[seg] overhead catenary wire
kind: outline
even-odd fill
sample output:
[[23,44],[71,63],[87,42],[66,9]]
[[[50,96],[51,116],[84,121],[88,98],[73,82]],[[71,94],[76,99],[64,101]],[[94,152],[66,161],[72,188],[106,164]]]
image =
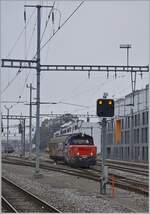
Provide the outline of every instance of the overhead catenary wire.
[[48,25],[48,23],[50,19],[52,12],[53,9],[55,5],[55,2],[54,2],[51,9],[50,10],[49,14],[48,15],[48,19],[46,21],[44,29],[41,37],[41,42],[43,38],[47,27]]
[[28,20],[26,24],[26,26],[24,26],[23,30],[22,30],[14,43],[14,44],[8,53],[6,57],[6,58],[10,57],[10,56],[12,53],[17,44],[24,32],[26,27],[27,27],[30,22],[31,19],[34,14],[36,9],[34,9]]
[[[17,106],[15,105],[19,104],[19,102],[22,97],[22,95],[24,91],[25,86],[30,75],[30,70],[26,76],[23,86],[23,87],[19,96],[18,97],[18,101],[12,106]],[[19,69],[15,75],[3,90],[2,93],[4,93],[12,84],[18,76],[18,74],[19,74],[21,73],[23,69]],[[29,42],[29,44],[26,50],[26,42],[26,41],[25,42],[25,47],[26,51],[25,53],[25,57],[27,58],[29,51],[29,50],[31,47],[30,43],[31,43],[33,35],[35,30],[36,24],[36,22],[35,22],[31,36]],[[26,16],[24,12],[24,16],[26,20]],[[25,24],[27,27],[26,21]],[[25,41],[26,40],[26,37],[25,35]],[[34,14],[33,12],[32,14]],[[28,22],[29,24],[29,21]]]
[[59,27],[47,41],[42,45],[41,50],[46,46],[55,35],[57,33],[69,20],[76,12],[82,5],[84,2],[83,0],[77,7],[69,16]]
[[[36,20],[34,25],[33,28],[29,42],[28,49],[28,50],[27,52],[26,44],[27,46],[26,35],[26,27],[25,30],[25,60],[27,58],[29,51],[28,53],[29,50],[31,46],[30,47],[31,40],[32,42],[32,37],[33,37],[37,22],[37,20]],[[26,76],[22,89],[20,95],[18,97],[18,104],[19,102],[22,97],[22,95],[24,91],[26,84],[30,75],[30,70]],[[24,17],[25,27],[26,25],[26,9],[25,7],[24,13]]]
[[[14,44],[10,50],[7,56],[6,57],[6,58],[9,57],[16,46],[19,40],[23,34],[26,28],[31,20],[31,18],[32,18],[34,14],[36,9],[34,9],[25,25],[23,29],[17,38]],[[2,90],[2,94],[11,86],[14,81],[14,80],[19,76],[17,75],[21,73],[21,69],[19,69],[15,75],[8,83],[4,89]],[[26,19],[26,16],[24,12],[24,19]]]
[[27,48],[28,51],[31,47],[31,44],[34,33],[36,28],[37,20],[36,20],[34,24],[34,26],[31,34]]
[[76,104],[71,103],[67,102],[63,102],[61,101],[58,103],[63,104],[64,104],[68,105],[81,107],[88,108],[88,106]]
[[8,83],[4,89],[3,89],[1,94],[3,94],[14,81],[18,75],[21,71],[19,69],[13,78],[12,78],[10,82],[8,82]]
[[[72,96],[62,100],[61,102],[60,100],[60,104],[62,102],[63,104],[63,100],[67,101],[73,98],[79,96],[77,97],[81,96],[86,93],[89,93],[89,91],[92,92],[92,96],[94,95],[97,90],[97,89],[102,87],[109,83],[113,83],[111,82],[117,80],[115,79],[111,80],[113,79],[108,80],[108,79],[102,82],[102,83],[95,86],[93,88],[87,89],[81,92],[81,91],[76,94]],[[84,109],[88,108],[88,110],[91,109],[95,108],[95,105],[85,106],[78,105],[79,108],[80,106],[83,108],[73,110],[73,112],[77,112]],[[118,76],[118,78],[123,78],[127,76],[125,75],[122,75]]]
[[[30,71],[28,71],[28,72],[25,79],[21,92],[19,96],[18,95],[18,99],[17,103],[19,103],[19,102],[22,97],[22,95],[24,91],[26,84],[30,75]],[[31,42],[36,28],[37,20],[36,20],[31,34],[28,46],[27,50],[28,48],[28,52],[31,47]],[[28,57],[28,53],[27,51],[27,55]]]
[[[82,5],[85,1],[82,1],[77,7],[69,16],[58,28],[53,34],[51,37],[50,35],[50,37],[40,48],[41,51],[50,41],[60,29],[64,26],[75,13]],[[34,60],[36,58],[37,52],[36,52],[33,58]]]

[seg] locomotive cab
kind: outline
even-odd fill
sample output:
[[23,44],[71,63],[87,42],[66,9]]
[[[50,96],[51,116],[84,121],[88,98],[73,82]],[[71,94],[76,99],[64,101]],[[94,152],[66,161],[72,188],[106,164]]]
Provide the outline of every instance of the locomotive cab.
[[96,164],[96,158],[97,148],[94,144],[93,139],[91,136],[85,134],[77,133],[75,134],[73,134],[62,136],[57,137],[50,140],[49,147],[50,158],[54,159],[55,160],[61,160],[70,165],[82,167],[88,167]]
[[77,134],[79,135],[71,136],[68,140],[69,144],[68,153],[68,157],[70,164],[77,166],[84,166],[88,167],[91,165],[95,165],[96,163],[96,157],[97,149],[95,145],[94,144],[93,139],[91,136],[83,134]]

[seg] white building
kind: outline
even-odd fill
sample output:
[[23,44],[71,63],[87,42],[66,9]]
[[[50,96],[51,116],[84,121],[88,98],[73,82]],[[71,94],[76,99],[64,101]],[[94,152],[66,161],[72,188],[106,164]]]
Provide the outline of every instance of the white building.
[[94,122],[86,122],[82,120],[74,120],[76,121],[71,121],[62,125],[59,131],[58,131],[54,133],[54,137],[58,136],[63,135],[74,133],[82,133],[87,134],[93,137],[94,143],[97,147],[97,151],[100,152],[101,148],[101,142],[100,144],[101,138],[101,129],[99,124]]
[[[108,121],[107,126],[107,149],[106,154],[107,152],[107,158],[114,159],[134,161],[140,161],[147,162],[148,160],[149,133],[149,126],[148,122],[149,112],[149,86],[147,85],[144,89],[138,90],[135,91],[134,102],[134,106],[132,105],[133,103],[133,94],[131,93],[127,95],[126,95],[124,99],[118,99],[115,103],[115,117]],[[121,140],[120,144],[116,144],[115,139],[115,123],[116,119],[120,119],[121,123]]]

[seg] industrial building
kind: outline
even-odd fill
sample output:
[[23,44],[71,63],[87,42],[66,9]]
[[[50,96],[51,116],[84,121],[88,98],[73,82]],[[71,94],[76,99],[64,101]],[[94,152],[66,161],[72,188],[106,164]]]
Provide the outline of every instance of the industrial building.
[[[134,161],[147,162],[148,160],[148,154],[149,132],[148,128],[149,104],[149,85],[145,85],[147,86],[145,88],[140,90],[136,90],[134,94],[134,104],[133,101],[133,94],[131,93],[125,96],[125,98],[119,99],[115,101],[115,117],[107,122],[107,139],[106,152],[107,158],[112,159],[124,160],[129,161]],[[119,144],[115,139],[115,125],[117,120],[120,120],[121,128],[121,138]]]

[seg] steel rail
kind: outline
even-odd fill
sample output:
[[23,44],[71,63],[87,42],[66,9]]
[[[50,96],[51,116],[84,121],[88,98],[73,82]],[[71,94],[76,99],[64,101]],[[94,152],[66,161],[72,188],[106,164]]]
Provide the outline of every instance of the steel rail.
[[[60,165],[50,166],[52,165],[45,165],[44,161],[43,163],[40,164],[40,168],[42,169],[55,171],[71,175],[79,177],[81,177],[95,181],[100,182],[100,169],[98,172],[98,170],[93,173],[93,171],[94,169],[87,170],[79,168],[80,169],[69,168],[68,169],[66,165],[65,168],[60,167]],[[117,187],[131,191],[137,192],[141,194],[147,195],[149,194],[148,189],[148,185],[139,181],[122,176],[111,173],[109,173],[109,178],[108,183],[111,184],[112,184],[111,176],[115,176],[116,179],[115,184],[116,188]],[[17,160],[13,163],[11,159],[11,163],[7,160],[3,161],[6,163],[14,164],[19,165],[23,165],[32,167],[35,165],[34,162],[25,161]],[[143,187],[144,185],[144,189]]]
[[[115,164],[106,164],[110,169],[114,169],[126,172],[129,172],[135,174],[146,176],[147,176],[148,178],[149,174],[148,170],[139,168],[136,169],[135,167],[122,166]],[[98,167],[102,165],[101,164],[97,164]]]
[[5,197],[1,196],[1,198],[2,210],[4,210],[4,212],[15,213],[17,213],[17,211],[8,201]]
[[[129,162],[111,161],[109,160],[108,162],[108,159],[106,165],[110,167],[108,168],[115,169],[123,171],[129,172],[140,175],[149,176],[149,174],[148,165],[144,164],[139,165],[134,163]],[[101,161],[97,161],[97,165],[99,166],[101,165]]]
[[[127,166],[136,167],[144,169],[147,169],[147,171],[149,167],[148,163],[139,163],[141,162],[137,163],[139,162],[124,161],[109,159],[106,160],[107,164],[113,164],[120,165],[125,166],[123,165]],[[97,159],[97,163],[101,164],[101,160]]]
[[119,166],[115,165],[117,166],[111,164],[107,165],[112,169],[115,169],[123,171],[132,173],[145,176],[149,176],[149,172],[144,170],[132,168],[130,167],[131,168],[127,167]]
[[[40,212],[40,210],[43,214],[44,212],[51,213],[60,213],[60,211],[54,207],[50,205],[46,202],[36,196],[30,192],[19,186],[14,183],[14,182],[3,176],[2,177],[2,194],[11,205],[11,206],[15,208],[17,212],[21,212],[25,210],[27,210],[30,212]],[[21,202],[23,202],[23,206],[21,203],[17,204],[18,199],[22,201]],[[9,189],[9,193],[6,188],[8,184]],[[6,184],[5,189],[3,189],[3,185]],[[11,194],[10,192],[11,189]],[[8,201],[7,199],[8,197]]]

